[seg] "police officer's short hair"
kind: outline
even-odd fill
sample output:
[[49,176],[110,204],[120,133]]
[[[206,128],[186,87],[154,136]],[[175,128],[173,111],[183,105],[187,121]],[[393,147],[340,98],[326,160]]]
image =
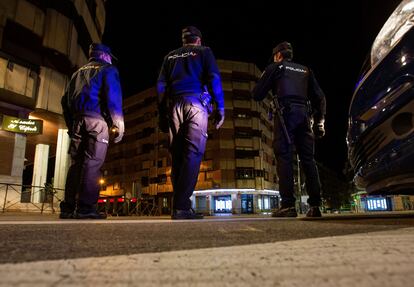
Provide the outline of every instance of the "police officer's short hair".
[[292,45],[288,42],[284,41],[275,46],[275,47],[273,50],[273,55],[274,55],[279,52],[280,52],[284,59],[286,59],[291,60],[293,57],[293,52]]
[[184,44],[189,44],[194,43],[196,42],[198,38],[202,39],[202,35],[199,29],[193,26],[188,26],[183,29],[182,30],[182,40]]

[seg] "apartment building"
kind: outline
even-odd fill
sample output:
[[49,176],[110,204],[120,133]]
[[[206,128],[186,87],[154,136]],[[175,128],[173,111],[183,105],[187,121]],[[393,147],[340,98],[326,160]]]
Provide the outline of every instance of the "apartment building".
[[[69,78],[76,69],[87,62],[88,48],[91,42],[101,42],[105,24],[105,13],[104,0],[66,0],[52,1],[30,0],[1,0],[0,6],[0,183],[21,185],[22,183],[37,186],[43,186],[48,183],[59,189],[59,198],[63,196],[63,189],[69,162],[67,152],[69,140],[62,114],[60,102]],[[39,203],[44,201],[45,197],[41,190],[33,189],[24,198],[20,196],[21,187],[15,186],[9,190],[6,200],[4,199],[6,192],[3,184],[0,188],[0,201],[5,203],[6,207],[19,209],[24,208],[20,201]]]
[[[221,130],[215,130],[211,124],[208,133],[209,137],[196,188],[192,199],[194,209],[208,214],[227,213],[256,213],[270,210],[278,205],[279,197],[275,164],[272,147],[273,137],[273,121],[268,118],[269,106],[268,101],[254,102],[251,98],[251,91],[260,74],[255,64],[222,60],[218,60],[225,97],[226,118]],[[158,120],[156,90],[152,88],[127,98],[124,102],[126,132],[122,144],[110,146],[104,171],[102,196],[123,196],[132,200],[144,198],[154,200],[161,215],[171,213],[172,188],[170,175],[171,163],[168,151],[168,135],[158,131],[157,124]]]

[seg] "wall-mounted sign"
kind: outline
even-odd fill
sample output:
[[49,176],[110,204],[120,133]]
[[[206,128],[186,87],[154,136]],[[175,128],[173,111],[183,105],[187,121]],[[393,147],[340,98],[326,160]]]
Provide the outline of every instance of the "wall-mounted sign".
[[23,119],[17,118],[4,115],[3,116],[2,125],[2,129],[8,131],[17,133],[32,134],[40,134],[42,133],[43,125],[43,120]]

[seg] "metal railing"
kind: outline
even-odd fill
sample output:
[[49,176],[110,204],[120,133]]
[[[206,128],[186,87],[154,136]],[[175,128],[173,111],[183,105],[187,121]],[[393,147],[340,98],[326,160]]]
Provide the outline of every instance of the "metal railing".
[[103,212],[109,215],[118,216],[158,216],[162,215],[161,209],[159,205],[157,204],[155,199],[143,199],[141,200],[137,199],[134,201],[123,199],[123,202],[118,202],[116,197],[112,200],[108,199],[103,203],[98,201],[97,208],[98,212]]
[[[0,183],[0,196],[3,200],[2,205],[2,212],[4,213],[8,210],[18,209],[22,210],[22,205],[33,208],[34,211],[38,210],[41,213],[49,209],[52,213],[56,213],[56,208],[62,200],[58,195],[59,190],[63,193],[64,189],[55,188],[51,185],[47,184],[44,186],[40,186],[24,185],[5,183]],[[39,202],[32,202],[32,198],[36,197],[40,199]]]
[[[64,194],[64,189],[56,188],[51,185],[39,186],[13,184],[0,182],[0,202],[3,213],[10,210],[23,209],[29,209],[30,206],[32,211],[41,211],[39,212],[50,211],[51,213],[60,212],[59,203],[64,199],[58,196]],[[124,199],[120,203],[117,198],[109,199],[104,202],[97,202],[97,210],[114,216],[159,216],[163,214],[161,206],[158,206],[156,198],[147,198],[143,197],[142,199],[135,199],[135,201]],[[261,214],[270,213],[271,209],[254,209],[249,210],[240,208],[233,208],[227,211],[219,212],[216,210],[203,208],[199,208],[194,211],[209,215],[232,214]],[[32,198],[37,198],[39,202],[33,202]]]

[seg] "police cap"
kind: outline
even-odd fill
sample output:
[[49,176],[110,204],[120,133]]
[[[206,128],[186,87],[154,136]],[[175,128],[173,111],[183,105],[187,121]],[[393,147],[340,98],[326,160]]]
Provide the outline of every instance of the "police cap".
[[90,57],[93,56],[94,53],[105,53],[111,56],[113,59],[118,60],[111,52],[111,49],[107,46],[101,43],[92,43],[89,47],[89,55]]
[[188,26],[183,29],[182,30],[182,38],[188,38],[186,37],[196,36],[200,38],[202,38],[202,35],[199,29],[194,26]]

